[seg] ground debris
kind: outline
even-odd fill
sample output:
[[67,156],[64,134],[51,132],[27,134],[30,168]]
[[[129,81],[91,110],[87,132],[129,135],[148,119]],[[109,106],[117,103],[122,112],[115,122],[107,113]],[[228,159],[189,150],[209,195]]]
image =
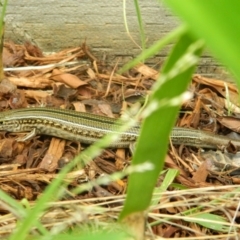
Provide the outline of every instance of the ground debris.
[[[103,62],[97,59],[85,43],[81,46],[46,55],[37,47],[28,42],[23,45],[17,45],[11,42],[4,45],[3,57],[6,79],[0,89],[0,105],[1,111],[30,106],[42,106],[72,108],[78,111],[86,111],[96,114],[117,118],[125,108],[136,102],[142,103],[145,96],[151,92],[150,88],[160,75],[159,71],[144,64],[140,64],[125,74],[116,73],[120,66],[116,63],[112,66],[108,66]],[[206,211],[220,212],[224,215],[219,209],[214,209],[212,204],[207,204],[216,194],[226,206],[232,206],[227,209],[232,214],[236,208],[237,193],[228,201],[221,197],[221,192],[226,193],[231,190],[224,187],[229,184],[240,184],[239,178],[237,150],[230,142],[228,147],[219,152],[214,151],[202,153],[201,149],[182,146],[171,146],[165,162],[165,168],[174,168],[180,171],[174,182],[188,188],[189,192],[184,192],[182,196],[173,195],[171,190],[156,197],[162,204],[152,211],[149,216],[149,224],[158,217],[162,220],[174,215],[179,215],[188,209],[188,205],[197,206],[199,202],[206,202]],[[53,179],[58,177],[58,172],[87,146],[78,143],[55,138],[48,136],[37,136],[27,142],[20,142],[16,140],[24,133],[10,133],[0,132],[0,188],[14,198],[20,200],[25,198],[33,204]],[[86,165],[78,166],[65,176],[64,182],[69,183],[69,190],[61,201],[50,204],[51,208],[40,220],[50,228],[56,223],[70,224],[84,222],[90,215],[88,206],[94,207],[107,206],[105,214],[99,215],[99,210],[95,210],[95,216],[101,218],[109,218],[107,207],[119,213],[119,208],[123,203],[123,195],[126,191],[127,183],[127,178],[113,181],[106,186],[98,186],[94,185],[80,194],[70,193],[73,187],[85,185],[101,177],[123,170],[131,161],[130,150],[116,149],[104,150],[101,155]],[[193,98],[183,103],[176,125],[182,127],[195,128],[219,134],[225,135],[232,131],[239,132],[239,117],[238,92],[235,85],[219,80],[206,78],[195,74],[187,91],[193,92]],[[193,224],[186,227],[187,220],[178,218],[171,226],[167,221],[163,224],[152,227],[154,234],[164,237],[204,236],[204,230]],[[8,233],[14,230],[16,219],[5,220],[0,225],[0,231]],[[0,211],[4,214],[10,213],[2,204]],[[201,187],[202,193],[191,190]],[[228,118],[229,108],[233,114]],[[226,99],[226,88],[230,97]],[[234,159],[231,154],[237,155]],[[181,199],[185,199],[184,205]]]

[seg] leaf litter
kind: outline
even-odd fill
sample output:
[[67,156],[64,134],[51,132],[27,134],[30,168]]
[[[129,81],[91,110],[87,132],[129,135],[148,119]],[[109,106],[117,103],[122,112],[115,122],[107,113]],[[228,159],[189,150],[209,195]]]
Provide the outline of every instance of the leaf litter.
[[[64,50],[56,53],[44,54],[41,49],[27,41],[24,45],[18,45],[11,42],[4,45],[3,58],[6,79],[0,84],[0,105],[1,111],[31,106],[44,106],[68,108],[116,118],[128,107],[137,102],[143,103],[145,95],[150,93],[151,86],[159,78],[159,71],[144,64],[139,64],[127,73],[120,75],[116,72],[120,67],[117,62],[112,66],[107,64],[103,61],[97,59],[85,43],[81,46]],[[236,236],[240,217],[238,210],[239,195],[240,158],[237,147],[230,143],[227,147],[220,146],[217,151],[204,151],[198,148],[182,146],[174,146],[170,143],[169,151],[165,161],[165,168],[179,169],[179,173],[171,187],[165,192],[153,196],[160,203],[150,211],[146,233],[147,237],[159,236],[167,238],[180,237],[191,239],[212,235],[216,235],[219,239],[223,239],[227,236]],[[64,177],[69,184],[69,194],[57,202],[49,203],[49,207],[40,221],[50,230],[60,223],[64,229],[74,224],[84,224],[93,218],[98,219],[98,224],[104,226],[104,222],[114,221],[121,210],[127,186],[127,177],[110,182],[107,186],[94,186],[78,195],[71,194],[71,188],[82,184],[86,184],[104,175],[108,175],[125,169],[131,163],[131,155],[128,149],[107,149],[98,157],[85,166],[75,169]],[[16,139],[25,134],[0,132],[0,185],[1,189],[17,200],[27,199],[33,207],[34,201],[41,195],[48,184],[56,177],[59,170],[69,162],[86,147],[78,143],[47,136],[37,136],[27,142],[17,142]],[[182,127],[195,128],[221,135],[227,135],[233,132],[240,133],[239,122],[239,96],[237,88],[234,84],[215,79],[211,79],[198,75],[194,75],[188,90],[193,93],[193,98],[183,103],[176,125]],[[227,234],[225,229],[217,230],[206,228],[196,222],[188,220],[187,210],[197,208],[201,205],[201,212],[212,213],[225,219],[222,223],[226,228],[231,226],[232,231]],[[4,202],[0,208],[1,214],[6,216],[0,222],[0,229],[2,236],[9,234],[16,227],[16,219]],[[159,176],[159,185],[163,175]],[[239,139],[240,134],[233,137]]]

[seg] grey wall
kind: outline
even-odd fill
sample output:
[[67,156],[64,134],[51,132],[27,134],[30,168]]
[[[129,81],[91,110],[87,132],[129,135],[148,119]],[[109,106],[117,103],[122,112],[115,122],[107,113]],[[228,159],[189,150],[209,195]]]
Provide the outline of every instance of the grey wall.
[[[14,41],[20,43],[26,40],[29,40],[36,44],[45,51],[55,51],[70,47],[78,46],[87,38],[87,43],[96,54],[100,57],[106,54],[108,62],[114,62],[118,57],[122,63],[126,61],[139,53],[140,49],[134,44],[126,33],[123,18],[123,8],[122,1],[118,0],[103,0],[99,1],[95,0],[81,0],[83,1],[71,0],[66,1],[60,0],[23,0],[19,1],[15,0],[9,0],[7,11],[5,39]],[[161,4],[156,0],[140,0],[143,21],[146,33],[148,39],[147,44],[149,46],[155,41],[163,36],[180,24],[176,17],[172,16],[167,8]],[[206,76],[211,76],[223,79],[228,77],[227,73],[206,53],[202,59],[199,67],[198,72]],[[134,7],[133,0],[127,0],[126,8],[128,25],[131,35],[136,42],[140,45],[140,39],[138,29],[137,20]],[[153,64],[163,62],[167,54],[169,47],[160,52],[155,58],[148,61]]]

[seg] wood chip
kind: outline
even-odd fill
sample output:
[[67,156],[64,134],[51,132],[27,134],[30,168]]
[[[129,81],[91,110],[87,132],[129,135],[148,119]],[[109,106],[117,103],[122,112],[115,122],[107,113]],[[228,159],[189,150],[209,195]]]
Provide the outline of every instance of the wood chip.
[[56,138],[52,138],[49,148],[46,154],[42,160],[39,166],[40,169],[44,169],[45,171],[52,172],[58,168],[58,162],[60,158],[61,158],[63,154],[66,141]]

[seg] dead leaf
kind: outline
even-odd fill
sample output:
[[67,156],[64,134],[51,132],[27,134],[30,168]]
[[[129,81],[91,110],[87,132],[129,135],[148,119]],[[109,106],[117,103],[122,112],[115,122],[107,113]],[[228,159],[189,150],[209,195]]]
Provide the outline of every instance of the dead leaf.
[[54,69],[52,72],[52,76],[50,78],[56,81],[58,81],[64,83],[69,86],[73,88],[77,88],[84,85],[87,85],[87,83],[81,80],[75,75],[68,73],[62,72],[62,71],[58,69]]
[[135,69],[135,70],[140,73],[145,77],[155,80],[157,80],[160,76],[159,72],[152,68],[144,64],[139,64],[133,68]]
[[76,111],[85,112],[86,112],[86,110],[85,105],[81,102],[77,101],[79,102],[74,102],[73,105]]
[[222,117],[217,117],[217,121],[223,125],[224,126],[232,130],[232,131],[240,133],[240,119],[235,117],[230,117],[224,116]]
[[199,75],[195,75],[193,78],[193,81],[209,86],[213,88],[219,93],[226,98],[226,86],[227,86],[229,93],[229,97],[231,102],[237,105],[239,105],[239,98],[238,91],[236,85],[232,84],[222,80],[212,79],[203,77]]
[[0,158],[4,158],[3,159],[12,157],[13,153],[13,144],[15,141],[15,140],[11,138],[12,139],[8,139],[9,138],[5,139],[1,139],[0,142]]
[[82,100],[84,99],[88,99],[92,98],[93,92],[88,86],[82,86],[82,87],[78,89],[78,95],[79,93],[78,99]]
[[96,79],[96,75],[94,71],[90,68],[88,68],[87,73],[91,80]]
[[13,94],[12,94],[9,100],[9,106],[13,109],[19,108],[23,108],[27,107],[28,104],[26,99],[25,96],[24,92],[20,90],[18,90]]
[[10,95],[14,93],[15,92],[17,88],[15,84],[13,82],[6,78],[4,78],[0,83],[0,96],[2,96],[6,94],[10,94]]
[[6,43],[5,41],[3,51],[3,63],[4,67],[22,66],[24,66],[25,62],[24,57],[24,47],[22,46],[17,46],[13,43],[12,42]]
[[103,114],[104,115],[108,116],[109,117],[114,118],[114,116],[111,110],[111,108],[109,104],[105,103],[102,103],[98,104],[98,106],[100,110]]
[[60,83],[56,83],[52,85],[53,89],[53,92],[54,96],[62,98],[66,100],[68,100],[72,97],[76,95],[78,91],[76,90],[78,89],[73,89],[68,87],[64,84]]
[[21,166],[25,165],[27,161],[27,159],[26,155],[20,154],[21,155],[17,155],[13,162],[15,164],[17,164]]
[[27,51],[30,56],[39,57],[44,57],[44,56],[41,49],[37,46],[32,44],[30,41],[26,41],[24,45]]
[[203,162],[199,167],[195,173],[193,173],[193,175],[192,179],[197,183],[201,182],[205,182],[207,178],[208,175],[207,164],[206,162]]
[[122,171],[124,168],[126,162],[125,159],[125,150],[123,149],[118,149],[116,153],[116,158],[115,162],[116,168],[118,171]]

